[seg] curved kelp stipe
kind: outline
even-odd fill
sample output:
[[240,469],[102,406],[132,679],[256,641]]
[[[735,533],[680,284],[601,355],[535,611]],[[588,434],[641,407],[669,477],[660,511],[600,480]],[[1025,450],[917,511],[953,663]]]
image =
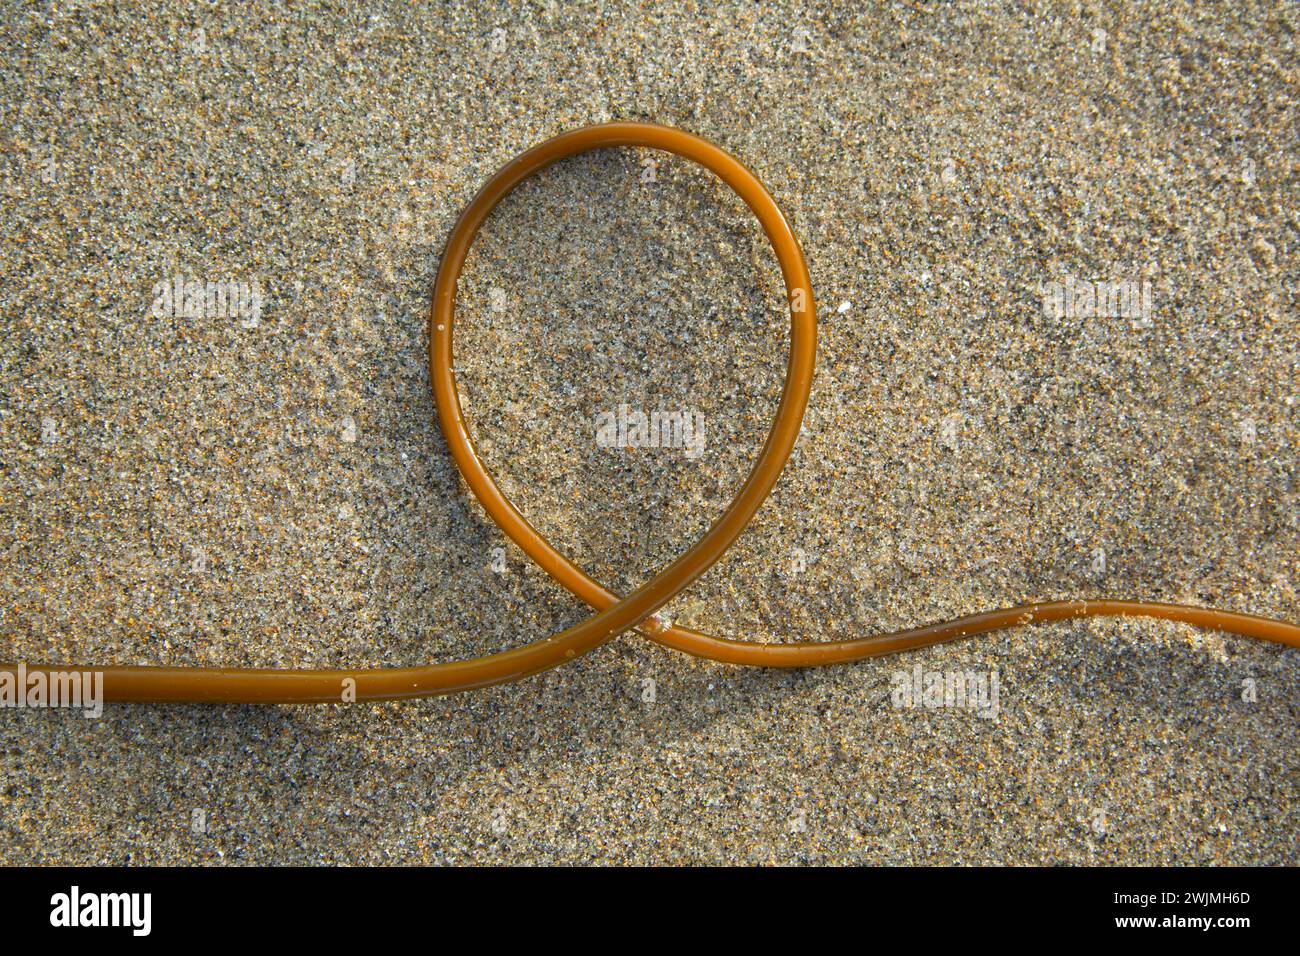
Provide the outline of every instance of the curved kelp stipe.
[[[52,675],[87,672],[103,675],[103,698],[112,701],[243,703],[308,703],[410,698],[461,691],[519,679],[566,662],[632,628],[665,646],[724,663],[770,667],[804,667],[834,664],[951,641],[1002,628],[1088,616],[1154,616],[1300,648],[1300,626],[1266,618],[1204,608],[1141,601],[1097,600],[1040,603],[982,613],[900,632],[839,641],[762,644],[712,636],[670,624],[651,615],[711,567],[742,532],[773,487],[792,450],[808,400],[815,357],[815,306],[807,265],[791,227],[759,180],[731,155],[697,136],[668,127],[639,123],[610,123],[567,132],[528,150],[499,170],[469,203],[449,236],[433,292],[429,328],[430,373],[441,424],[451,454],[474,495],[504,532],[558,582],[597,611],[592,617],[558,634],[510,650],[463,661],[417,667],[346,670],[304,670],[149,667],[25,666],[25,672]],[[456,386],[452,348],[457,283],[473,239],[492,209],[523,179],[559,160],[598,147],[645,146],[668,151],[703,165],[734,189],[758,218],[778,257],[790,303],[791,341],[785,382],[774,422],[748,478],[728,508],[701,539],[675,561],[625,598],[612,594],[560,553],[528,523],[488,474],[475,449],[463,415]],[[0,665],[0,673],[17,674],[17,665]]]

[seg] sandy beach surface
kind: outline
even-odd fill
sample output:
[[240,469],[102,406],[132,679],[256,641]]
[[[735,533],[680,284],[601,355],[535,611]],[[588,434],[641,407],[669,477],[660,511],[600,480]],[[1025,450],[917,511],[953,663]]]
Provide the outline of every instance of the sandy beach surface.
[[[1139,596],[1300,620],[1300,324],[1297,320],[1299,8],[1291,3],[621,4],[256,4],[154,8],[82,2],[3,6],[0,207],[0,658],[30,662],[326,667],[415,665],[504,649],[564,629],[589,613],[511,545],[467,492],[439,432],[426,363],[428,300],[443,241],[462,207],[497,166],[554,133],[615,118],[668,123],[713,139],[756,171],[789,217],[809,259],[820,315],[818,366],[804,432],[776,490],[734,548],[666,612],[694,628],[759,641],[855,637],[1033,600]],[[303,707],[108,706],[99,720],[56,710],[0,710],[0,863],[1300,863],[1300,654],[1162,622],[1112,618],[1052,624],[815,672],[744,670],[681,656],[629,634],[560,669],[508,686],[405,704]],[[456,349],[466,411],[487,463],[535,526],[620,594],[640,584],[704,533],[742,483],[776,406],[789,338],[776,259],[744,204],[700,168],[649,150],[606,150],[566,160],[524,184],[487,221],[461,281]],[[620,409],[689,415],[694,447],[603,448],[595,423]],[[899,692],[959,672],[983,692],[936,702]],[[237,284],[227,300],[175,301],[181,282]]]

